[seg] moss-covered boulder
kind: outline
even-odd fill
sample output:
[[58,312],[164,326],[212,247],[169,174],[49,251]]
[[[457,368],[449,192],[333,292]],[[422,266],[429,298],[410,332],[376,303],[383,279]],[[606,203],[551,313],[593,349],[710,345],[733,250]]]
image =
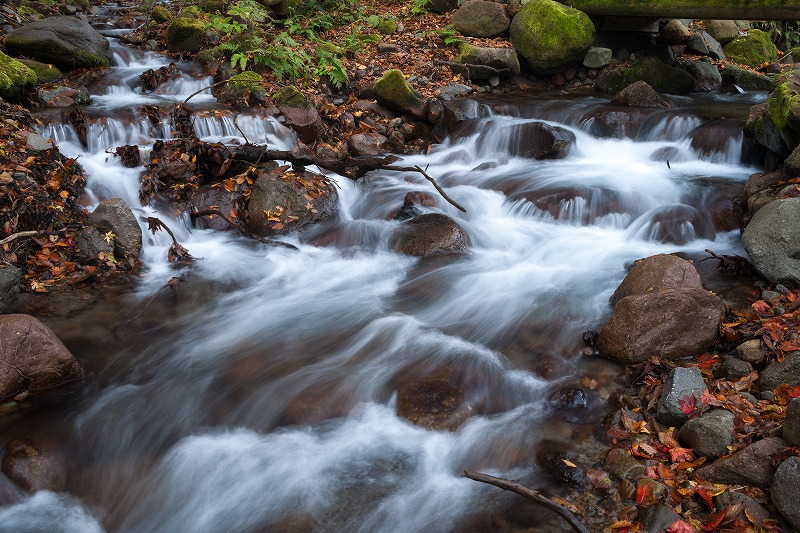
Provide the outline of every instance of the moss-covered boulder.
[[63,75],[61,71],[58,68],[51,64],[42,63],[37,61],[24,59],[17,60],[22,63],[34,72],[37,84],[50,83],[59,78]]
[[76,17],[58,16],[38,20],[17,29],[7,35],[4,44],[6,53],[16,56],[25,56],[46,63],[51,63],[63,71],[102,66],[108,66],[108,41],[85,21]]
[[551,0],[529,1],[513,19],[510,28],[510,38],[518,53],[535,72],[544,74],[553,73],[569,65],[580,63],[593,42],[595,33],[595,28],[588,16],[580,11]]
[[397,22],[389,18],[380,20],[380,21],[376,27],[376,29],[380,34],[385,35],[391,35],[397,31]]
[[668,66],[654,57],[648,57],[641,61],[629,66],[617,65],[608,67],[597,77],[596,88],[599,92],[615,93],[638,81],[644,81],[659,93],[684,95],[691,92],[695,85],[695,79],[688,73],[678,68]]
[[276,106],[297,107],[304,107],[308,105],[309,101],[305,94],[295,87],[293,86],[287,86],[282,88],[272,95],[273,102]]
[[0,52],[0,95],[4,98],[14,98],[20,95],[24,91],[26,87],[35,84],[37,80],[33,71],[22,63]]
[[171,52],[181,52],[185,51],[194,52],[198,51],[202,49],[207,39],[207,27],[206,23],[199,19],[185,16],[181,16],[174,19],[167,27],[165,35],[167,48]]
[[493,37],[501,35],[509,28],[510,20],[503,4],[486,0],[468,0],[451,16],[450,21],[454,28],[464,35],[475,37]]
[[765,63],[775,61],[777,57],[777,48],[771,41],[768,34],[760,30],[755,29],[751,29],[746,36],[738,37],[729,42],[723,49],[728,58],[738,63],[752,68],[756,68]]
[[[774,125],[788,149],[779,152],[772,147],[767,147],[785,156],[800,144],[800,85],[800,66],[794,70],[783,74],[777,79],[773,90],[769,96],[764,116],[761,119],[763,128],[771,129]],[[762,139],[758,139],[763,145]]]
[[266,92],[261,82],[262,79],[260,75],[251,71],[246,71],[233,76],[222,87],[215,96],[220,101],[228,104],[246,106],[257,104],[264,102],[266,98]]
[[773,84],[772,79],[768,76],[745,69],[740,68],[729,63],[721,72],[723,86],[736,85],[746,91],[767,91],[771,90]]
[[379,79],[375,83],[373,87],[373,91],[378,101],[382,104],[396,111],[409,114],[416,117],[424,117],[425,113],[423,100],[415,93],[406,80],[402,72],[396,68],[388,71]]
[[170,13],[165,7],[160,5],[155,5],[152,10],[150,17],[153,21],[160,24],[169,21],[170,17]]

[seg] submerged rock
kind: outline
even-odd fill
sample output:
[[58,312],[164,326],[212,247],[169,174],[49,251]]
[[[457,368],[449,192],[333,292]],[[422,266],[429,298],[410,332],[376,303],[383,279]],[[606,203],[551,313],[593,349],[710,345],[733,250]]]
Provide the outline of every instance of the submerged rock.
[[66,488],[67,470],[67,458],[62,448],[52,440],[37,438],[17,438],[8,443],[4,451],[2,466],[3,473],[20,487],[30,492],[45,490],[57,492],[62,491]]
[[578,459],[577,455],[569,449],[569,444],[565,442],[548,439],[544,439],[539,443],[536,455],[536,460],[545,472],[562,483],[578,487],[584,487],[587,482],[585,470],[577,463]]
[[397,404],[398,414],[416,425],[429,429],[444,430],[456,430],[471,416],[482,412],[486,397],[476,380],[468,378],[461,369],[444,367],[428,374],[403,384],[398,389]]
[[0,365],[0,401],[6,400],[22,395],[36,397],[44,394],[51,389],[66,385],[83,379],[83,371],[75,358],[49,328],[32,316],[21,314],[8,314],[0,316],[0,344],[3,348],[0,358],[4,364]]
[[31,58],[46,63],[51,63],[63,71],[109,65],[108,56],[109,42],[85,21],[77,17],[57,16],[38,20],[18,28],[7,35],[4,44],[7,53]]
[[451,218],[443,214],[435,213],[427,213],[419,216],[401,224],[390,240],[390,246],[400,252],[408,255],[420,257],[464,253],[468,251],[471,245],[471,240],[468,233]]

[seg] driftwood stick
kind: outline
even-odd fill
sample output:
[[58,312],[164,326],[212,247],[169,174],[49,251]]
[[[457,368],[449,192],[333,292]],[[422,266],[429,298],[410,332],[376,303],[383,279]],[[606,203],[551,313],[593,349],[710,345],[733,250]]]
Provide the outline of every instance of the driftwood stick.
[[590,533],[589,529],[584,526],[573,513],[566,508],[543,496],[539,492],[526,487],[515,481],[472,471],[463,471],[462,476],[473,480],[489,484],[515,493],[556,512],[565,519],[574,530],[580,533]]
[[383,166],[382,169],[403,172],[418,172],[424,176],[436,189],[442,197],[452,205],[461,211],[467,213],[466,209],[450,197],[441,187],[434,178],[429,175],[426,171],[417,165],[413,167]]
[[12,234],[5,238],[0,241],[0,246],[4,245],[15,240],[20,238],[36,236],[40,234],[40,232],[36,230],[30,230],[28,231],[23,231]]
[[182,107],[187,104],[188,101],[195,96],[207,90],[221,85],[226,84],[231,80],[229,78],[228,80],[224,80],[213,84],[196,91],[187,97],[178,107]]

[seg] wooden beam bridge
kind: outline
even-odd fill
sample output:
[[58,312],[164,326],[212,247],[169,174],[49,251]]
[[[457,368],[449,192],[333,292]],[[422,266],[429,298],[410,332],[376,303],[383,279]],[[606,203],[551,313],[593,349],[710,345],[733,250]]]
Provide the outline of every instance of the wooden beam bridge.
[[760,20],[800,20],[800,0],[560,0],[564,3],[591,15],[626,16],[635,17],[729,19]]

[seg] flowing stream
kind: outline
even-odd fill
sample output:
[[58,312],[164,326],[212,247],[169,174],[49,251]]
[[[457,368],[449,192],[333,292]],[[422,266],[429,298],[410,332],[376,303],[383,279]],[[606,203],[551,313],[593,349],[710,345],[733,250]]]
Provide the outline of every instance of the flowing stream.
[[[674,109],[646,113],[627,137],[602,137],[601,113],[609,109],[607,97],[528,96],[483,101],[487,116],[423,155],[403,157],[402,165],[423,165],[468,212],[461,213],[439,198],[425,180],[415,174],[375,173],[358,184],[336,176],[341,204],[338,218],[304,235],[283,238],[299,250],[265,246],[232,233],[192,228],[186,216],[139,206],[138,179],[143,168],[125,169],[111,152],[119,145],[138,144],[145,153],[155,140],[170,137],[170,123],[155,131],[139,108],[146,103],[166,107],[211,83],[190,64],[181,64],[182,76],[153,93],[142,93],[137,74],[169,63],[160,55],[127,49],[112,39],[114,67],[93,90],[88,148],[82,147],[72,127],[46,118],[43,132],[89,173],[86,201],[90,210],[103,198],[122,197],[141,219],[158,215],[197,260],[179,268],[167,262],[168,235],[145,232],[142,272],[133,287],[112,288],[85,307],[46,320],[87,369],[88,388],[71,404],[0,424],[3,439],[32,430],[57,437],[69,459],[68,493],[38,492],[0,510],[0,531],[131,532],[433,532],[499,530],[487,518],[497,514],[531,527],[538,518],[514,516],[518,498],[460,477],[463,469],[479,469],[542,487],[547,483],[534,461],[536,444],[545,437],[573,442],[591,441],[601,408],[587,411],[583,421],[564,416],[546,399],[552,387],[589,375],[609,387],[617,366],[582,355],[581,332],[600,326],[610,313],[608,301],[632,259],[679,251],[699,259],[707,247],[719,253],[742,253],[738,230],[727,218],[731,201],[755,169],[741,164],[741,130],[710,118],[741,119],[758,95],[673,98]],[[388,238],[401,222],[392,220],[407,191],[434,194],[439,205],[422,210],[450,215],[469,232],[474,246],[464,258],[422,260],[395,253]],[[458,375],[479,407],[456,431],[423,430],[397,415],[397,389],[433,371]],[[513,126],[535,118],[570,129],[578,140],[563,160],[537,161],[516,156]],[[245,142],[233,122],[233,113],[205,93],[192,99],[197,134],[208,141]],[[249,141],[290,149],[294,135],[273,118],[252,109],[236,120]],[[174,296],[163,290],[141,317],[126,324],[173,275],[183,278]]]

